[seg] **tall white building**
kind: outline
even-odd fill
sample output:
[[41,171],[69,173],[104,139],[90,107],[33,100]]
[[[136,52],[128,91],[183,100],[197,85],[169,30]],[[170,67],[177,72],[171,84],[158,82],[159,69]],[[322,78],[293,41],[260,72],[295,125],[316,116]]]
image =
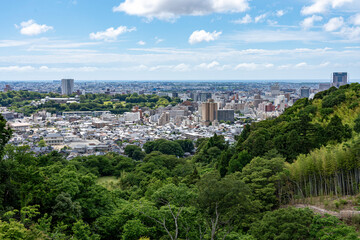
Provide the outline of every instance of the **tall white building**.
[[74,79],[62,79],[61,82],[61,91],[62,95],[71,95],[74,91]]

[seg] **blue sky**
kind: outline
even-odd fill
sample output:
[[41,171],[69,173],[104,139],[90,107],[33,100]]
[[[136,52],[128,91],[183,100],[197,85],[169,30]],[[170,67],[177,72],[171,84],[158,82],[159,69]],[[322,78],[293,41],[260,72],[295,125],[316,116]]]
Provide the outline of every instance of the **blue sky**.
[[353,81],[360,79],[360,0],[210,0],[31,0],[18,0],[16,1],[2,1],[0,9],[0,80],[51,80],[69,77],[81,80],[305,80],[328,80],[333,71],[347,71]]

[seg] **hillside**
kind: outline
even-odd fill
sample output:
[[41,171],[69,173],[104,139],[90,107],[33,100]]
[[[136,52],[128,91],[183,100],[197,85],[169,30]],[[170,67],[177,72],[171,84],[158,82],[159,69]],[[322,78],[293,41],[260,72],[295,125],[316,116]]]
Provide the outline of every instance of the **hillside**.
[[[278,118],[256,123],[246,127],[235,146],[228,145],[222,135],[196,141],[196,154],[190,157],[183,157],[184,153],[194,149],[192,141],[177,141],[159,140],[147,143],[144,150],[134,145],[128,145],[125,152],[127,156],[111,153],[101,156],[90,156],[78,157],[68,161],[65,156],[57,152],[39,156],[30,152],[27,146],[18,147],[6,145],[11,135],[4,120],[0,117],[1,146],[0,173],[0,239],[76,239],[135,240],[142,239],[222,239],[229,240],[248,239],[252,240],[291,239],[358,239],[359,235],[355,228],[360,228],[359,221],[351,219],[353,226],[349,226],[334,216],[321,216],[308,209],[284,208],[279,206],[300,202],[301,199],[328,196],[341,199],[343,195],[357,194],[360,181],[360,143],[359,96],[360,84],[354,84],[338,89],[333,88],[319,94],[312,100],[301,99]],[[352,203],[356,208],[360,200],[354,196]]]
[[[291,162],[300,154],[307,154],[312,150],[318,148],[331,142],[341,142],[348,139],[352,136],[355,125],[360,113],[360,84],[356,83],[343,86],[338,89],[333,87],[326,91],[318,93],[312,100],[304,99],[300,99],[291,107],[286,110],[282,115],[275,119],[258,122],[246,127],[240,136],[237,145],[237,151],[247,150],[253,157],[258,156],[262,156],[270,150],[275,149],[286,158],[287,162]],[[357,132],[359,126],[356,126]]]

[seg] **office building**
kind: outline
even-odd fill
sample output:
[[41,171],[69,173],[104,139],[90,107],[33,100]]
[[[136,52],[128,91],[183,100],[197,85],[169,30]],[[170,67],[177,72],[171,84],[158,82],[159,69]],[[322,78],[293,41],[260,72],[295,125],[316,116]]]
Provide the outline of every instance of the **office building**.
[[210,122],[211,124],[213,121],[217,120],[217,118],[218,104],[214,102],[214,100],[213,99],[209,99],[209,100],[201,105],[202,120],[207,126]]
[[224,109],[220,109],[218,110],[217,111],[217,119],[220,123],[220,121],[223,121],[228,122],[226,121],[234,122],[234,110]]
[[170,122],[170,113],[168,112],[163,112],[160,117],[158,121],[158,125],[161,126],[162,126]]
[[179,95],[177,92],[172,92],[171,95],[172,98],[176,98],[180,96]]
[[279,95],[280,95],[280,87],[278,83],[277,83],[271,86],[271,94],[274,98],[275,97]]
[[301,98],[309,98],[310,96],[310,88],[306,87],[302,87],[300,90],[300,94]]
[[261,99],[261,95],[259,94],[255,94],[254,99],[254,106],[256,109],[263,100]]
[[62,79],[61,82],[61,91],[62,95],[71,95],[74,91],[74,79]]
[[205,102],[209,99],[211,99],[212,95],[211,93],[206,93],[204,92],[200,93],[194,92],[196,93],[191,93],[190,96],[190,98],[194,100],[194,101],[198,101]]
[[338,87],[337,88],[343,85],[349,84],[348,83],[348,77],[347,72],[335,72],[333,73],[333,77],[332,86]]

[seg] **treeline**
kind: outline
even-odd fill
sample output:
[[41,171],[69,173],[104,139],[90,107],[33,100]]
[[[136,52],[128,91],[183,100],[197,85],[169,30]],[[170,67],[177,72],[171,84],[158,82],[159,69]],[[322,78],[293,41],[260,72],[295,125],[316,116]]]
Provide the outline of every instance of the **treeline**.
[[160,97],[156,95],[140,95],[136,93],[130,94],[117,94],[113,95],[101,94],[88,94],[80,96],[80,103],[61,104],[53,101],[49,101],[38,106],[29,105],[33,100],[38,101],[48,96],[51,97],[61,97],[61,95],[56,93],[41,93],[25,91],[10,91],[0,93],[0,105],[3,106],[9,107],[15,111],[29,115],[41,110],[45,110],[51,113],[54,113],[70,111],[110,111],[115,114],[120,114],[131,111],[134,106],[145,107],[152,109],[162,106],[175,105],[180,102],[180,98],[171,98],[167,96]]
[[[239,172],[226,175],[223,179],[213,167],[200,167],[188,158],[179,158],[154,151],[146,155],[142,162],[115,154],[100,156],[79,157],[69,161],[56,152],[38,157],[28,152],[28,148],[7,146],[4,151],[3,158],[0,162],[0,239],[122,239],[126,240],[151,239],[276,239],[277,235],[284,239],[325,239],[331,232],[336,239],[357,239],[358,235],[354,228],[347,226],[334,217],[321,218],[308,210],[290,208],[271,211],[278,207],[277,185],[284,168],[284,159],[270,155],[265,158],[255,158]],[[118,176],[118,182],[110,188],[106,188],[97,181],[107,176]]]

